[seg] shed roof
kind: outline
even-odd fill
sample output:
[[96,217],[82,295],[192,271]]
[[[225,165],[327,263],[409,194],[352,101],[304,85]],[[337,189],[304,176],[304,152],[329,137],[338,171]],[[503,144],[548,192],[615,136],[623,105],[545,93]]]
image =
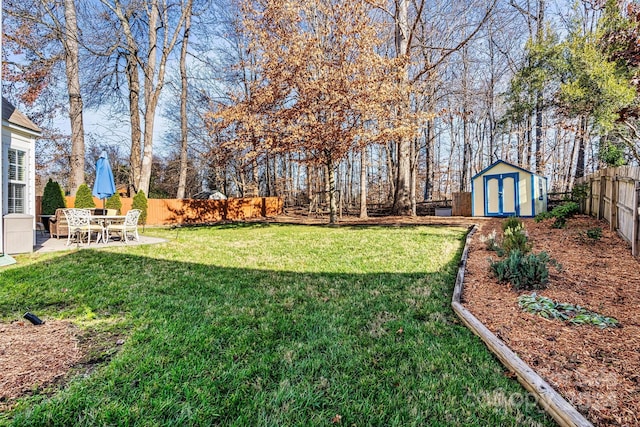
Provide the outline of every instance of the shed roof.
[[7,121],[12,124],[29,130],[35,132],[40,133],[43,131],[26,116],[21,112],[12,104],[4,97],[2,97],[2,119]]
[[533,172],[507,162],[502,160],[498,160],[479,172],[471,178],[472,180],[488,171],[494,167],[499,164],[504,164],[517,169],[524,172],[534,175],[538,175],[537,174]]

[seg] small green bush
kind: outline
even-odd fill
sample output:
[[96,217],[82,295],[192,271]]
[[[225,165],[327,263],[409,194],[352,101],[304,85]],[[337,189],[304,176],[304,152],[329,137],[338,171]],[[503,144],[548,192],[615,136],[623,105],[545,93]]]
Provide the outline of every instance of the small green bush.
[[510,228],[524,228],[524,224],[523,223],[519,218],[513,216],[508,218],[502,222],[502,230],[505,231]]
[[536,215],[534,219],[536,223],[539,223],[545,220],[552,219],[553,217],[552,213],[548,211],[544,211],[546,212],[542,212]]
[[492,251],[497,251],[501,249],[501,247],[498,241],[497,240],[497,234],[495,228],[492,232],[487,235],[483,235],[479,238],[481,243],[485,244],[486,249]]
[[593,243],[600,240],[602,237],[602,231],[603,231],[601,227],[596,227],[578,232],[578,235],[582,243]]
[[578,184],[573,186],[571,193],[571,200],[580,203],[584,201],[588,198],[589,194],[589,186],[586,182],[582,184]]
[[524,226],[521,222],[520,224],[512,228],[506,228],[503,239],[502,246],[504,253],[508,254],[514,250],[518,250],[523,253],[527,253],[531,251],[531,246],[528,242],[528,237],[525,231]]
[[87,185],[83,183],[78,188],[75,199],[74,208],[95,208],[96,206],[92,195],[91,190]]
[[509,283],[517,290],[526,290],[545,289],[548,282],[548,274],[549,276],[548,264],[553,263],[558,267],[558,264],[550,258],[546,252],[541,252],[538,254],[530,254],[526,255],[517,249],[509,253],[505,259],[494,262],[490,259],[490,269],[493,274],[500,282]]
[[49,179],[45,186],[42,198],[42,214],[47,215],[54,215],[57,208],[66,208],[66,202],[63,191],[59,183]]
[[139,223],[144,225],[146,223],[148,206],[148,202],[146,197],[144,191],[140,190],[133,198],[132,209],[140,209],[141,213],[139,219]]
[[535,216],[535,222],[540,222],[549,219],[554,219],[554,222],[552,224],[552,228],[565,228],[567,219],[572,217],[579,213],[580,208],[578,203],[573,201],[564,201],[561,205],[557,206],[550,212],[543,212]]
[[552,213],[553,217],[558,218],[566,218],[564,219],[570,218],[579,213],[579,206],[577,202],[569,201],[571,202],[565,202],[558,206],[553,209],[551,213]]
[[121,199],[120,198],[119,193],[116,192],[110,197],[106,200],[105,208],[108,209],[116,209],[118,214],[119,215],[121,211],[122,205]]
[[596,227],[586,230],[586,235],[588,238],[596,241],[601,239],[602,235],[602,231],[603,231],[601,227]]

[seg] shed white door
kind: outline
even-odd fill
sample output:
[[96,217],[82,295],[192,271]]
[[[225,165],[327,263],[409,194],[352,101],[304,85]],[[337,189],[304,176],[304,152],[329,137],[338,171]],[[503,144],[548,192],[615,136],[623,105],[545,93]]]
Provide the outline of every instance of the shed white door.
[[488,175],[484,176],[485,198],[485,216],[519,216],[517,198],[518,189],[517,185],[518,179],[518,173],[508,173],[504,174]]

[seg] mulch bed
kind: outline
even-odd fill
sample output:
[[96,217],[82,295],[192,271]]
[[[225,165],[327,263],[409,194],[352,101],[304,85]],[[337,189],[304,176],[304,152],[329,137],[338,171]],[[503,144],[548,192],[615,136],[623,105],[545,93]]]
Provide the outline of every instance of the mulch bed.
[[0,410],[7,409],[17,398],[43,389],[63,378],[72,366],[80,360],[81,352],[78,347],[77,332],[76,328],[68,322],[54,321],[48,321],[41,325],[35,326],[26,321],[15,321],[9,324],[0,324]]
[[[579,305],[603,315],[616,318],[622,327],[601,329],[590,325],[574,325],[558,320],[551,320],[525,312],[518,307],[517,297],[528,292],[515,292],[509,285],[497,283],[489,271],[489,258],[497,259],[496,253],[488,250],[479,238],[495,229],[501,235],[501,219],[483,222],[471,241],[464,286],[463,303],[470,311],[591,421],[597,426],[623,426],[640,425],[640,261],[632,256],[629,245],[614,232],[609,231],[607,224],[583,215],[568,221],[566,229],[552,229],[549,221],[536,223],[532,220],[524,220],[535,253],[545,251],[563,266],[560,272],[551,266],[548,289],[536,292],[555,301]],[[602,238],[596,241],[585,237],[584,230],[600,226],[603,230]]]

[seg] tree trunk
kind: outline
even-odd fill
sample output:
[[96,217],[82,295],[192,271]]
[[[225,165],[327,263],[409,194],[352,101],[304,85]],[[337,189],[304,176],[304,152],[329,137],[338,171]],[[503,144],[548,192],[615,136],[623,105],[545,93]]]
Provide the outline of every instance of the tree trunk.
[[127,54],[127,77],[129,88],[129,110],[131,126],[130,128],[131,136],[130,165],[130,184],[136,194],[140,188],[140,166],[142,154],[142,143],[141,139],[142,135],[139,107],[140,97],[140,86],[136,56],[136,53]]
[[181,129],[180,167],[178,188],[177,191],[177,198],[181,199],[185,197],[187,173],[188,171],[188,131],[187,108],[188,83],[187,78],[186,61],[188,46],[188,41],[190,33],[191,17],[191,0],[187,5],[183,36],[180,59],[181,93],[180,117]]
[[576,164],[575,177],[578,178],[585,176],[585,151],[587,127],[587,119],[584,115],[580,119],[580,123],[578,137],[578,151]]
[[337,212],[336,193],[335,168],[333,161],[329,156],[326,162],[326,178],[329,206],[329,210],[330,224],[334,224],[338,223]]
[[419,142],[417,137],[411,144],[410,161],[411,159],[410,172],[410,202],[411,216],[416,216],[417,212],[417,197],[416,193],[417,185],[417,177],[419,157]]
[[[412,215],[411,204],[411,140],[407,137],[403,135],[398,142],[397,159],[397,170],[395,186],[393,209],[393,214],[397,215],[408,216]],[[395,36],[396,42],[396,53],[398,57],[404,57],[408,55],[409,29],[408,6],[408,0],[398,0],[395,20],[396,32]],[[405,64],[402,74],[402,79],[400,83],[403,87],[408,85],[408,69]],[[402,115],[409,107],[408,99],[400,100],[401,105],[398,114]]]
[[[543,96],[542,89],[539,89],[536,95],[536,104],[535,108],[536,120],[536,130],[535,134],[536,142],[535,154],[536,170],[535,168],[537,174],[543,174],[542,136],[543,116]],[[538,44],[542,46],[544,35],[544,20],[545,0],[539,0],[538,5],[537,27],[537,31],[536,35]]]
[[426,124],[425,133],[426,146],[425,159],[425,180],[424,201],[431,200],[433,191],[433,142],[432,137],[433,119],[429,119]]
[[69,190],[73,196],[78,188],[85,180],[84,172],[85,166],[85,149],[83,119],[83,103],[80,90],[79,71],[78,31],[76,10],[74,0],[64,0],[65,32],[64,40],[66,73],[69,102],[69,114],[71,125],[71,137],[72,147],[71,152]]
[[367,189],[368,185],[367,174],[367,148],[365,145],[361,150],[360,177],[360,218],[364,219],[368,217],[367,206]]

